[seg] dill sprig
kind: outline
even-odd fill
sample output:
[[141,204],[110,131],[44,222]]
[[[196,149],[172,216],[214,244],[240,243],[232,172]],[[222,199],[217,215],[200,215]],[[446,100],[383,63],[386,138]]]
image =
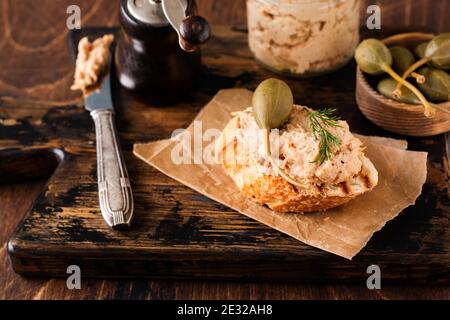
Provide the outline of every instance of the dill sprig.
[[330,160],[332,155],[331,148],[333,146],[340,147],[340,142],[338,138],[327,130],[326,127],[340,127],[339,122],[340,118],[333,114],[337,111],[334,109],[326,108],[324,109],[314,111],[307,109],[310,127],[316,140],[320,140],[319,149],[319,154],[313,162],[316,163],[323,164],[325,161]]

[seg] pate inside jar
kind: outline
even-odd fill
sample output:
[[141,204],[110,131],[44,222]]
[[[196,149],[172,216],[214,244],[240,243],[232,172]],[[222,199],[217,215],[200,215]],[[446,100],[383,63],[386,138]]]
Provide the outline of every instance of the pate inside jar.
[[248,27],[250,48],[258,61],[264,66],[274,71],[303,77],[319,75],[337,70],[351,60],[359,41],[360,0],[247,0]]

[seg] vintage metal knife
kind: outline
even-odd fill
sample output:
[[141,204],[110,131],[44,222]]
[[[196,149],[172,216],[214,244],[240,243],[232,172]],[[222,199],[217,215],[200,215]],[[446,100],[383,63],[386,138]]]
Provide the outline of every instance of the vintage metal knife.
[[114,120],[114,112],[111,91],[111,78],[109,73],[103,80],[100,90],[86,97],[85,102],[86,109],[90,111],[92,117],[95,123],[97,146],[97,162],[98,184],[100,206],[103,217],[107,224],[112,228],[129,227],[133,218],[134,205],[131,186],[119,142]]

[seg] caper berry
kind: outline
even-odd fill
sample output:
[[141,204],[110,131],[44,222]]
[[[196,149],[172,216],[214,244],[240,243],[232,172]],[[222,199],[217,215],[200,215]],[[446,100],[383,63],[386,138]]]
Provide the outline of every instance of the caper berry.
[[437,68],[444,70],[450,70],[450,33],[444,33],[437,36],[431,40],[427,47],[425,51],[425,57],[430,58],[431,65]]
[[361,70],[369,74],[375,75],[379,75],[385,73],[385,66],[391,66],[393,62],[393,58],[391,53],[387,47],[380,41],[375,39],[369,39],[362,41],[356,50],[355,54],[355,58],[359,67],[361,68]]
[[258,86],[254,93],[252,100],[252,107],[253,115],[259,127],[263,129],[275,129],[280,127],[288,120],[293,108],[293,95],[291,90],[285,82],[272,78],[264,81]]
[[426,68],[420,68],[419,73],[425,76],[426,80],[424,84],[420,84],[419,86],[422,92],[423,92],[432,100],[438,102],[442,102],[449,101],[450,95],[450,75],[445,72],[445,71],[437,69],[424,67]]
[[399,102],[411,104],[420,104],[420,101],[412,91],[406,88],[403,88],[402,95],[398,98],[394,93],[396,86],[397,82],[393,79],[391,78],[387,78],[381,81],[380,81],[377,87],[378,92],[382,94],[384,96],[390,99],[392,99]]
[[414,52],[417,58],[422,59],[425,57],[425,52],[427,47],[429,43],[430,42],[426,42],[419,45],[415,48]]
[[[368,39],[361,43],[356,50],[355,58],[362,71],[374,75],[379,75],[383,73],[388,73],[392,78],[412,91],[422,103],[424,107],[424,112],[425,116],[430,117],[434,116],[435,111],[424,96],[419,90],[396,73],[392,68],[393,58],[391,53],[387,47],[381,41],[374,39]],[[399,92],[399,89],[395,90]]]
[[252,102],[252,111],[256,122],[261,129],[264,129],[266,155],[275,171],[284,179],[290,183],[296,185],[301,186],[301,184],[291,177],[281,168],[273,157],[271,152],[270,139],[270,133],[271,129],[275,129],[281,127],[284,123],[288,121],[293,108],[293,95],[291,90],[287,84],[280,80],[271,78],[264,81],[258,86],[253,95]]
[[399,46],[395,46],[390,48],[389,48],[393,58],[393,66],[394,70],[401,74],[403,74],[415,61],[414,54],[413,56],[412,52],[405,47]]

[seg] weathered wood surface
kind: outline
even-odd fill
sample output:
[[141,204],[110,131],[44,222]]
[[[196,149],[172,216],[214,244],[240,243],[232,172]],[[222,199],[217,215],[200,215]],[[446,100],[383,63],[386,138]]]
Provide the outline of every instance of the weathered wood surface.
[[[67,64],[68,54],[64,47],[65,38],[67,34],[66,21],[67,16],[66,11],[68,6],[75,4],[80,6],[82,14],[82,26],[105,26],[109,27],[117,25],[118,9],[118,1],[102,0],[19,0],[0,0],[0,61],[6,61],[0,70],[0,91],[2,95],[19,96],[42,100],[61,101],[67,102],[75,100],[79,101],[76,94],[70,92],[69,87],[72,80],[72,71],[71,66]],[[362,17],[366,16],[365,11],[368,4],[376,4],[381,5],[382,13],[382,28],[409,26],[424,26],[435,32],[450,31],[450,19],[447,18],[450,10],[450,2],[446,0],[364,0],[362,6]],[[218,25],[246,25],[246,19],[245,0],[198,0],[199,12],[210,20],[213,26]],[[48,60],[52,61],[50,71]]]
[[341,299],[450,299],[450,291],[448,287],[444,286],[433,287],[429,286],[389,286],[382,282],[382,290],[368,290],[364,281],[355,285],[330,284],[326,285],[291,283],[283,282],[273,283],[257,282],[189,281],[159,280],[146,281],[142,280],[121,280],[83,279],[81,290],[67,290],[65,279],[24,278],[13,272],[10,263],[6,248],[6,241],[44,186],[45,180],[20,184],[0,185],[0,217],[3,222],[0,227],[0,300],[7,299],[214,299]]
[[[34,103],[21,104],[14,100],[3,102],[0,116],[7,125],[0,126],[3,139],[0,143],[2,149],[16,147],[38,149],[57,149],[65,153],[63,159],[29,214],[11,240],[8,246],[16,272],[33,275],[64,276],[67,265],[78,264],[86,276],[152,277],[157,278],[265,279],[270,280],[279,279],[320,281],[361,279],[366,277],[365,268],[374,262],[382,267],[385,280],[445,283],[449,280],[448,224],[449,206],[447,177],[444,147],[446,143],[444,136],[428,139],[411,139],[412,148],[430,151],[429,180],[417,204],[375,236],[366,249],[351,262],[303,244],[206,198],[170,179],[136,159],[131,153],[133,143],[169,137],[173,130],[186,127],[202,107],[219,89],[229,87],[243,87],[254,89],[259,82],[270,75],[256,65],[247,47],[245,30],[220,28],[204,51],[205,67],[198,92],[188,102],[167,108],[148,107],[135,102],[116,87],[115,94],[119,131],[134,190],[136,217],[133,229],[125,232],[112,231],[105,225],[98,208],[96,173],[95,137],[91,119],[80,105],[39,105],[39,113],[32,119],[15,114],[33,114]],[[370,123],[357,110],[354,100],[354,65],[349,65],[337,74],[306,81],[285,79],[294,89],[296,101],[312,106],[335,106],[355,131],[365,134],[387,135]]]

